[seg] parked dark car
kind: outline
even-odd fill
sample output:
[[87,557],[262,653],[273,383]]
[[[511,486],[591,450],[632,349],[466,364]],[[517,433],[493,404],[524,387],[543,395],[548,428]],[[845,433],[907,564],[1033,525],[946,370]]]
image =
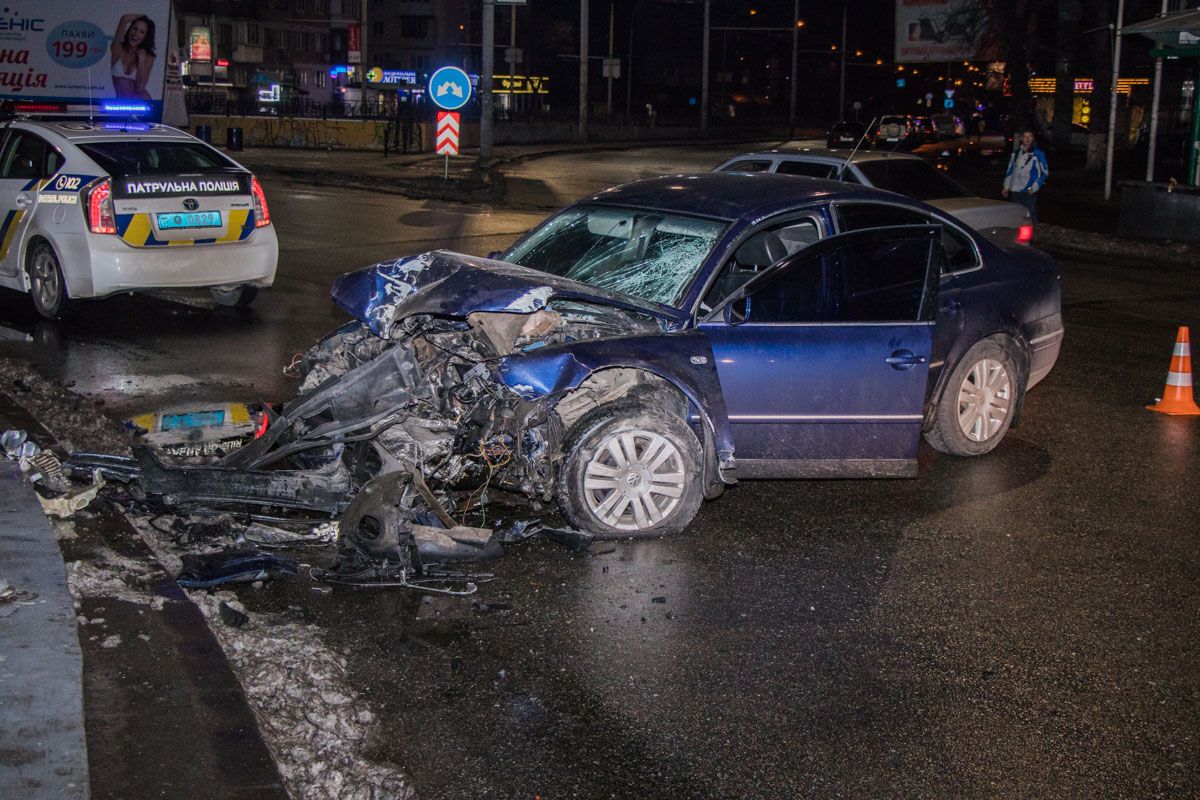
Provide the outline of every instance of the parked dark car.
[[[831,126],[827,133],[827,146],[831,149],[853,149],[863,140],[866,133],[866,125],[858,122],[840,121]],[[869,146],[870,141],[863,142],[863,146]]]
[[549,218],[494,260],[441,251],[381,263],[337,279],[332,298],[354,319],[309,351],[300,396],[271,415],[260,436],[216,465],[167,471],[142,458],[142,489],[149,497],[308,507],[339,514],[356,498],[342,534],[382,542],[390,518],[420,520],[433,507],[449,526],[447,507],[467,509],[489,486],[507,488],[539,501],[554,501],[575,528],[605,536],[659,535],[684,530],[703,502],[740,478],[914,477],[921,433],[937,450],[978,456],[995,448],[1016,419],[1024,394],[1054,367],[1063,334],[1058,273],[1051,259],[1029,247],[998,247],[937,209],[890,193],[831,181],[776,175],[711,173],[654,178],[603,191]]

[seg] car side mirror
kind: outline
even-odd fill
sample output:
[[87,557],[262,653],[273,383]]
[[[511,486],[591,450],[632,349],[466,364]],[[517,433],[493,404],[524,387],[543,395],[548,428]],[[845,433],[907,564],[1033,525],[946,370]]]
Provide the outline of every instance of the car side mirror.
[[724,320],[728,325],[735,326],[739,325],[745,322],[747,318],[749,307],[749,298],[744,296],[733,299],[724,306],[723,316]]

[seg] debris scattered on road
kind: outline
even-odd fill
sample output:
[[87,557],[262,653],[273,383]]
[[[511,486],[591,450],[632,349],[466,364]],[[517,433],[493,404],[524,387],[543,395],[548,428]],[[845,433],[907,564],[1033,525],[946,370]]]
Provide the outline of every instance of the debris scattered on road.
[[218,403],[167,408],[137,415],[125,423],[126,428],[138,434],[141,442],[177,457],[195,457],[223,455],[237,449],[254,434],[255,426],[255,412],[244,403]]
[[0,578],[0,618],[9,616],[16,612],[21,606],[32,605],[37,599],[37,593],[16,589],[5,579]]
[[222,621],[226,626],[237,628],[244,626],[251,620],[243,608],[238,603],[236,608],[235,605],[236,601],[222,601],[219,605],[219,614]]
[[38,499],[45,513],[49,516],[61,518],[66,518],[87,507],[91,502],[95,500],[101,490],[105,487],[106,483],[97,470],[93,477],[93,482],[91,486],[70,491],[60,497],[48,498],[39,494]]
[[186,554],[182,556],[182,569],[176,580],[179,585],[186,588],[209,588],[229,583],[247,583],[284,577],[295,577],[299,571],[299,565],[295,560],[253,550],[231,550],[208,554]]

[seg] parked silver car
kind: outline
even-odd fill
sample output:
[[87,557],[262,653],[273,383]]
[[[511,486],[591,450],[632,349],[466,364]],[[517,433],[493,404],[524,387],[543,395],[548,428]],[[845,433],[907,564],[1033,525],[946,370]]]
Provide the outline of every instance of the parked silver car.
[[809,149],[797,151],[775,150],[749,153],[737,156],[715,167],[718,172],[767,172],[837,180],[869,186],[898,193],[927,203],[955,217],[980,232],[1011,241],[1017,238],[1019,229],[1031,225],[1027,209],[1015,203],[978,197],[923,159],[909,154],[881,151],[856,152],[849,158],[845,151]]

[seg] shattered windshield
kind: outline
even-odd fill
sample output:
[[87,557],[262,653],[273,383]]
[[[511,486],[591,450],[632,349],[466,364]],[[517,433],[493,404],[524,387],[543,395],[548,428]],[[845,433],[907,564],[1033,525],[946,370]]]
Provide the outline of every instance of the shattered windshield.
[[597,206],[580,206],[568,210],[550,220],[505,254],[505,261],[655,303],[677,306],[684,292],[725,229],[725,223],[660,212]]

